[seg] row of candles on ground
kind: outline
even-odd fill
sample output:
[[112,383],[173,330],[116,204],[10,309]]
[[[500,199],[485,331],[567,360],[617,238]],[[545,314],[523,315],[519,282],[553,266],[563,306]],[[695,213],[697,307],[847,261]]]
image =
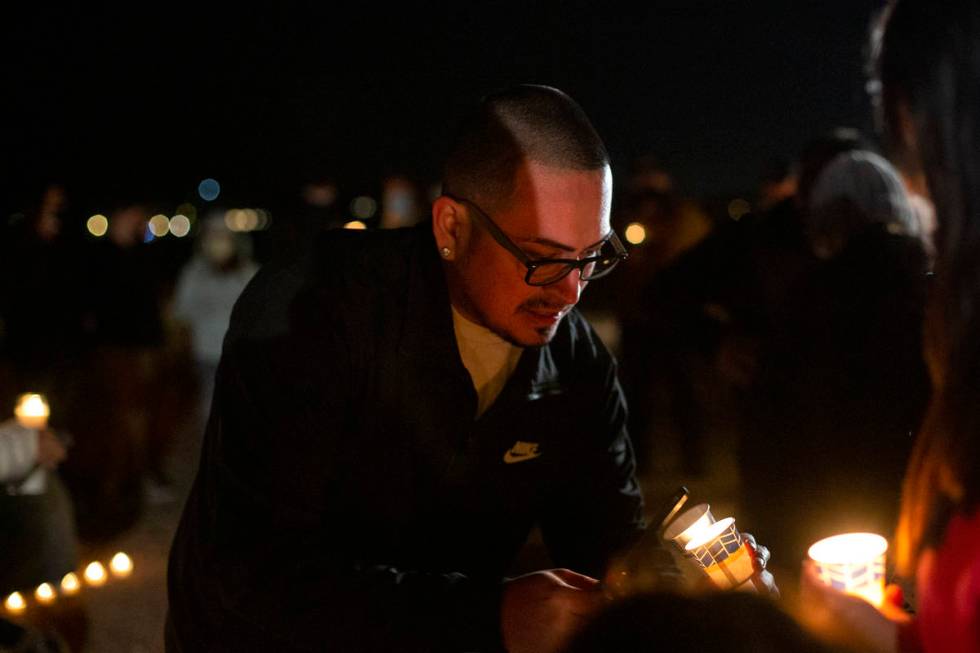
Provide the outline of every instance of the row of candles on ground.
[[[673,542],[687,558],[691,558],[716,586],[722,588],[753,587],[748,581],[754,575],[753,554],[736,527],[734,518],[715,520],[708,504],[699,504],[673,519],[688,499],[687,488],[682,488],[664,522],[664,538]],[[827,538],[816,543],[809,549],[809,556],[815,565],[817,574],[824,583],[841,591],[859,596],[880,607],[883,601],[885,556],[888,543],[882,536],[868,533],[850,533]],[[48,405],[42,395],[29,393],[21,396],[15,411],[18,422],[28,428],[45,428],[50,413]],[[105,569],[95,561],[86,568],[85,576],[90,585],[102,585],[106,580]],[[110,567],[115,575],[128,575],[132,568],[132,561],[121,552],[113,558]],[[35,595],[40,603],[54,601],[53,588],[46,583],[37,588]],[[73,593],[80,587],[74,574],[69,574],[61,581],[64,593]],[[25,609],[26,605],[22,597],[16,593],[7,598],[7,610]]]
[[[681,514],[671,521],[687,500],[687,492],[685,488],[665,520],[664,539],[670,541],[709,578],[714,585],[723,589],[738,588],[753,589],[754,585],[749,581],[754,574],[753,553],[735,526],[735,520],[731,517],[716,521],[708,504],[699,504]],[[885,556],[887,549],[887,540],[882,536],[870,533],[848,533],[822,539],[809,547],[808,556],[813,563],[817,575],[823,583],[839,591],[860,597],[879,607],[883,605],[884,595]]]
[[[122,579],[130,576],[134,568],[132,559],[125,553],[119,552],[114,555],[108,566],[109,570],[101,563],[97,561],[93,562],[86,566],[82,574],[85,584],[92,587],[99,587],[104,585],[108,582],[110,574],[115,578]],[[59,593],[64,596],[74,596],[82,590],[82,580],[75,572],[70,572],[61,579],[60,586],[60,592],[50,583],[42,583],[34,590],[34,597],[39,605],[50,605],[56,600]],[[4,606],[10,614],[22,614],[27,608],[27,600],[21,592],[13,592],[4,599]]]
[[[50,411],[49,405],[43,395],[35,393],[25,393],[18,398],[14,413],[19,424],[25,428],[38,429],[46,429]],[[92,587],[102,586],[108,581],[110,573],[115,578],[126,578],[133,572],[133,561],[127,554],[120,552],[113,556],[108,566],[109,572],[102,563],[95,561],[86,566],[82,573],[85,583]],[[60,581],[60,594],[64,596],[75,596],[82,588],[82,581],[76,573],[69,571]],[[34,597],[40,605],[49,605],[55,601],[59,593],[51,583],[44,582],[34,590]],[[4,606],[10,614],[19,614],[27,609],[27,601],[21,592],[13,592],[4,599]]]

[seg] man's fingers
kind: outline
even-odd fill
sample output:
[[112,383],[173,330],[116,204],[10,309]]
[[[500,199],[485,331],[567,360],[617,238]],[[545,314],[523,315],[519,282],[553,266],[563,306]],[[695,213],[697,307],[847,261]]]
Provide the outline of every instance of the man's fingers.
[[589,618],[609,603],[608,599],[604,593],[596,589],[586,590],[571,589],[566,591],[565,599],[567,600],[568,612],[578,618],[584,619]]
[[755,553],[755,560],[760,571],[765,569],[768,562],[771,556],[769,549],[766,547],[758,544],[754,536],[749,533],[742,533],[743,539]]
[[561,581],[574,588],[586,590],[595,589],[600,585],[600,581],[594,578],[563,568],[558,569],[552,569],[551,573],[558,577]]
[[752,579],[755,586],[759,593],[770,596],[772,598],[779,599],[781,595],[778,587],[772,574],[767,571],[762,571]]

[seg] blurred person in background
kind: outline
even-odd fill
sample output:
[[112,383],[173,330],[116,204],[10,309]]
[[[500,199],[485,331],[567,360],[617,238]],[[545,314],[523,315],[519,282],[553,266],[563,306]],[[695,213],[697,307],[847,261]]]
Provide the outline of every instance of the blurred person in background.
[[676,442],[682,473],[696,476],[704,471],[703,445],[706,426],[702,404],[707,355],[713,331],[711,321],[703,312],[704,269],[695,253],[714,228],[712,221],[695,203],[680,194],[667,170],[650,155],[635,161],[620,208],[621,223],[636,223],[644,226],[645,239],[631,248],[630,273],[614,280],[599,293],[616,295],[612,303],[622,324],[622,376],[630,408],[630,432],[636,447],[641,476],[665,467],[666,443]]
[[51,430],[25,428],[12,419],[0,422],[0,531],[0,593],[3,597],[13,591],[31,590],[42,582],[58,582],[67,572],[75,570],[78,560],[73,512],[70,499],[55,471],[67,454],[66,447]]
[[765,211],[782,202],[796,196],[798,192],[799,176],[795,162],[788,159],[777,158],[768,162],[763,169],[756,199],[755,208],[759,211]]
[[289,217],[274,221],[271,230],[271,235],[275,242],[274,250],[281,256],[300,257],[306,253],[310,245],[323,231],[341,227],[349,218],[340,201],[338,184],[334,178],[327,175],[318,174],[310,176],[300,188],[297,194],[288,201],[282,213]]
[[165,448],[152,429],[155,418],[154,388],[158,378],[163,339],[159,272],[147,239],[148,206],[140,202],[122,201],[108,215],[108,233],[90,246],[88,254],[87,287],[88,324],[96,344],[88,359],[83,404],[87,409],[80,419],[73,457],[64,472],[77,502],[79,527],[84,536],[99,537],[115,534],[132,525],[141,513],[144,479],[150,491],[168,486],[162,455]]
[[744,487],[743,502],[757,533],[791,561],[803,559],[809,544],[825,536],[851,531],[887,532],[896,519],[901,480],[929,395],[929,380],[920,347],[927,285],[927,260],[917,218],[898,174],[888,161],[871,151],[854,150],[837,155],[815,180],[809,192],[803,227],[819,262],[795,284],[781,310],[774,336],[766,345],[756,388],[757,413],[739,454],[743,473],[756,481]]
[[176,286],[173,308],[174,317],[187,325],[191,334],[191,347],[197,374],[199,393],[199,411],[202,422],[207,415],[213,392],[214,379],[221,353],[222,344],[235,301],[259,268],[251,259],[251,246],[247,235],[233,232],[228,228],[222,215],[214,214],[207,217],[199,234],[195,253],[181,272]]
[[419,200],[420,192],[416,184],[406,177],[401,175],[392,175],[385,178],[382,186],[381,213],[380,228],[395,228],[411,226],[419,222],[422,216],[422,206]]
[[880,612],[865,602],[826,589],[811,575],[805,575],[811,595],[804,607],[815,630],[828,637],[873,651],[924,651],[928,653],[980,652],[980,465],[980,279],[980,132],[975,127],[980,119],[980,5],[972,0],[953,0],[941,6],[922,0],[899,0],[890,7],[878,58],[881,117],[892,155],[904,170],[922,170],[937,217],[935,278],[926,313],[924,343],[933,389],[924,423],[916,441],[903,486],[901,510],[893,548],[897,571],[905,580],[915,580],[916,610],[914,618],[898,611],[893,603],[886,603]]
[[[47,428],[41,429],[26,428],[13,419],[0,421],[0,597],[16,591],[27,597],[41,583],[57,584],[67,572],[76,571],[78,564],[78,546],[71,500],[56,470],[67,454],[66,446],[54,432]],[[76,604],[59,604],[44,620],[42,632],[0,621],[0,650],[50,652],[68,650],[63,637],[79,647],[84,640],[87,621],[83,607]]]
[[[68,407],[74,403],[78,379],[79,360],[84,348],[84,313],[80,262],[77,250],[63,233],[62,216],[69,205],[65,189],[60,183],[44,183],[30,197],[19,222],[8,225],[0,242],[0,356],[11,368],[9,387],[0,388],[0,405],[11,406],[16,395],[27,391],[44,393],[57,408],[55,420],[64,420],[69,413]],[[62,421],[59,426],[69,426]]]

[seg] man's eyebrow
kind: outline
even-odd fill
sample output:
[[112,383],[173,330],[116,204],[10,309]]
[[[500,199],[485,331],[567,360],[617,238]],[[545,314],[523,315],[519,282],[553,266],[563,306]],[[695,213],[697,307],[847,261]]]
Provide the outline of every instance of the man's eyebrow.
[[[547,238],[539,237],[534,237],[532,238],[521,239],[521,242],[538,244],[550,247],[574,254],[577,251],[572,247]],[[584,248],[583,251],[591,249],[602,244],[610,237],[611,233],[605,236],[598,241]]]

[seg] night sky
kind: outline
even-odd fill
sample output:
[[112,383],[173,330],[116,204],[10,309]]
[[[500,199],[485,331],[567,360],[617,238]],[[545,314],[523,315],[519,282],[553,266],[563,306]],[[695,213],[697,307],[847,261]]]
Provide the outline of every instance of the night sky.
[[523,81],[556,85],[578,99],[606,139],[617,171],[624,171],[631,157],[652,152],[673,172],[685,191],[702,197],[752,191],[767,160],[792,156],[808,137],[839,124],[871,127],[862,69],[870,15],[883,2],[866,0],[764,3],[714,2],[641,3],[639,8],[587,2],[544,3],[530,0],[522,3],[420,3],[390,11],[371,3],[277,3],[258,8],[184,8],[168,3],[32,8],[3,19],[4,118],[0,139],[6,201],[13,201],[39,180],[53,176],[68,182],[79,204],[95,206],[119,194],[176,202],[191,198],[200,178],[215,177],[223,184],[225,202],[268,206],[294,195],[306,176],[333,175],[344,193],[375,192],[383,174],[401,171],[426,182],[436,180],[448,133],[462,109],[488,90]]

